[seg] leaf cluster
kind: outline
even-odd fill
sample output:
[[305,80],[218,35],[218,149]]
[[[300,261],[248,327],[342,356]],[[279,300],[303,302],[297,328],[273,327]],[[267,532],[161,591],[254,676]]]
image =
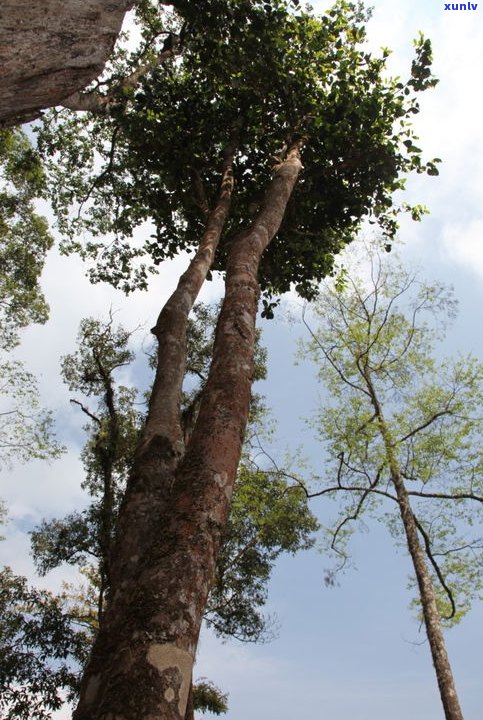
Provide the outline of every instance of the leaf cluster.
[[202,712],[209,712],[213,714],[220,715],[226,713],[228,709],[228,696],[220,691],[221,690],[211,682],[205,678],[200,678],[193,686],[193,700],[194,708]]
[[40,288],[39,279],[44,263],[46,254],[53,242],[46,220],[35,212],[34,201],[46,195],[46,183],[39,156],[21,129],[0,129],[0,348],[9,349],[18,343],[18,330],[32,322],[44,323],[48,315],[48,306]]
[[84,648],[82,634],[74,627],[59,598],[46,591],[29,587],[25,578],[14,575],[10,568],[5,567],[0,573],[0,709],[5,720],[40,720],[51,717],[51,712],[60,708],[65,700],[65,695],[70,696],[76,693],[78,681],[76,659],[83,658]]
[[283,552],[294,553],[313,546],[313,534],[319,527],[317,520],[309,509],[306,497],[300,488],[290,487],[284,477],[252,468],[247,464],[242,464],[238,472],[236,489],[217,567],[216,581],[211,591],[207,607],[206,620],[218,635],[235,637],[240,640],[258,642],[269,637],[270,626],[260,610],[265,604],[268,590],[267,583],[276,560]]
[[10,467],[13,461],[26,462],[33,459],[51,459],[59,457],[65,449],[56,441],[53,427],[54,423],[52,413],[41,408],[40,404],[37,384],[34,376],[28,371],[21,362],[15,360],[7,361],[0,360],[0,468]]

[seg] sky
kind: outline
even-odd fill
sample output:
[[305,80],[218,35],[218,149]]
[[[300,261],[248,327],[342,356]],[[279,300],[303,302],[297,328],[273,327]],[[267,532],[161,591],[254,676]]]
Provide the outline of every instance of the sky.
[[[202,634],[194,676],[207,676],[229,694],[228,720],[290,720],[307,717],[330,720],[438,720],[443,717],[427,644],[408,606],[411,596],[407,589],[408,559],[394,548],[383,527],[373,526],[358,537],[353,549],[357,568],[343,576],[336,588],[326,588],[323,580],[328,561],[316,550],[281,560],[274,574],[267,611],[276,615],[280,626],[278,639],[261,646],[219,641],[208,632]],[[373,0],[374,13],[367,29],[371,48],[392,47],[390,71],[405,77],[410,65],[413,39],[420,30],[432,40],[438,87],[423,94],[416,126],[426,157],[442,157],[439,177],[418,176],[409,183],[405,200],[426,204],[432,213],[419,224],[404,222],[401,232],[405,259],[422,267],[425,276],[454,284],[461,311],[444,344],[446,353],[471,352],[483,357],[481,310],[483,303],[483,147],[482,136],[483,4],[474,10],[445,10],[445,3],[433,0]],[[52,308],[48,326],[28,328],[19,354],[38,377],[44,402],[56,411],[61,439],[69,451],[56,463],[32,463],[0,474],[0,493],[11,511],[6,541],[0,545],[0,561],[33,578],[26,531],[44,517],[61,516],[86,502],[79,488],[83,472],[78,460],[81,418],[69,404],[69,393],[59,380],[59,356],[73,351],[79,320],[89,314],[102,317],[111,306],[125,327],[141,327],[134,339],[139,349],[160,308],[187,262],[184,256],[163,269],[148,291],[127,298],[106,287],[89,285],[76,258],[61,258],[53,251],[47,264],[42,286]],[[302,327],[287,324],[282,313],[277,321],[262,322],[269,359],[268,380],[260,387],[278,422],[277,447],[280,452],[300,445],[316,464],[319,451],[303,420],[314,410],[319,392],[313,366],[294,363],[297,335],[303,335]],[[480,604],[460,625],[446,635],[465,720],[483,720],[483,609]],[[38,582],[55,589],[73,574],[65,567]],[[216,299],[221,285],[213,282],[204,289],[201,300]],[[315,10],[324,9],[328,3],[312,2]],[[323,518],[325,507],[313,506]]]

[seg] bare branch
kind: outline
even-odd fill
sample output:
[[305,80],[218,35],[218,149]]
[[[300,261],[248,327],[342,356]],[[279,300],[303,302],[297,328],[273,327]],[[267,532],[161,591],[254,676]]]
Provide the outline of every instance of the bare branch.
[[451,555],[451,554],[460,552],[463,550],[479,550],[483,548],[483,540],[479,538],[479,540],[472,543],[465,544],[457,547],[451,548],[445,551],[433,552],[433,555],[438,557]]
[[345,525],[351,521],[356,520],[362,510],[365,501],[369,495],[372,491],[372,488],[367,488],[363,493],[361,497],[353,514],[345,517],[339,524],[333,534],[331,545],[331,549],[340,554],[336,547],[337,540],[340,533]]
[[416,525],[424,541],[426,554],[428,558],[449,601],[451,605],[452,610],[450,615],[444,617],[444,619],[449,620],[455,616],[456,612],[456,607],[451,590],[446,583],[438,564],[434,557],[431,547],[431,542],[429,536],[413,512],[413,517]]
[[84,413],[94,421],[100,426],[101,424],[101,420],[96,416],[88,410],[88,408],[84,406],[81,402],[74,399],[70,399],[70,403],[73,404],[78,405]]
[[478,502],[483,502],[483,497],[470,493],[456,493],[452,494],[438,493],[425,493],[417,491],[407,491],[408,495],[422,498],[458,500],[474,500]]

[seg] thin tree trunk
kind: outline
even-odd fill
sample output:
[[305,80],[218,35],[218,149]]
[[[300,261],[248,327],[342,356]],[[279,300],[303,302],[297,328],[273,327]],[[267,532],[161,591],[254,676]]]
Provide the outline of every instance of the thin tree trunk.
[[[150,405],[150,412],[159,413],[157,422],[148,423],[148,445],[139,456],[131,483],[138,492],[128,491],[120,524],[118,557],[114,562],[110,600],[89,668],[85,675],[80,704],[74,715],[75,720],[184,720],[188,702],[193,662],[201,624],[214,574],[222,533],[226,523],[248,415],[253,367],[255,324],[259,294],[257,271],[263,252],[280,227],[287,203],[302,167],[297,146],[290,150],[285,161],[278,167],[267,191],[264,206],[250,228],[233,242],[227,263],[225,296],[216,331],[213,358],[197,421],[186,452],[178,467],[174,458],[176,450],[165,434],[158,435],[157,423],[166,424],[166,432],[170,432],[169,422],[158,404]],[[154,502],[155,488],[172,483],[169,502],[163,502],[159,513]],[[128,510],[134,496],[142,512]],[[137,517],[142,528],[133,526]]]
[[446,649],[433,583],[428,568],[426,554],[420,543],[417,526],[412,510],[409,497],[404,482],[392,437],[383,415],[382,409],[369,373],[366,369],[365,378],[371,397],[384,445],[392,482],[396,491],[400,513],[405,532],[407,545],[412,561],[418,585],[426,630],[446,720],[463,720],[462,714],[450,663]]

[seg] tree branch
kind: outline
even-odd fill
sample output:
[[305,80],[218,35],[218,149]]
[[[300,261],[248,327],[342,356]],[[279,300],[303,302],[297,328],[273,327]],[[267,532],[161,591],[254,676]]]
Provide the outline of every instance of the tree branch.
[[444,410],[433,414],[433,416],[423,423],[411,431],[406,435],[400,439],[396,440],[396,443],[402,443],[430,425],[437,419],[446,415],[452,415],[452,412],[449,410]]
[[126,93],[135,88],[142,76],[151,70],[161,65],[170,58],[178,54],[181,50],[179,40],[179,36],[172,36],[177,38],[172,47],[161,51],[154,59],[147,63],[141,65],[106,94],[104,95],[97,91],[85,92],[79,91],[69,96],[62,101],[62,106],[73,111],[88,111],[94,113],[103,113],[108,112],[113,105],[118,104]]
[[461,500],[465,499],[470,500],[474,500],[483,503],[483,497],[469,493],[457,493],[453,494],[437,493],[425,493],[418,491],[407,491],[408,495],[417,497],[426,498],[438,499]]
[[100,426],[101,424],[101,420],[96,416],[88,410],[88,408],[84,406],[81,402],[74,399],[70,399],[70,403],[78,405],[84,413],[94,421]]
[[312,338],[322,352],[324,356],[345,384],[362,393],[369,397],[370,397],[370,393],[364,388],[352,382],[347,378],[345,376],[327,351],[322,345],[315,334],[310,327],[305,318],[305,306],[302,313],[302,319],[303,323],[309,332]]
[[452,610],[450,616],[444,616],[444,619],[449,620],[455,616],[456,612],[456,607],[452,593],[450,589],[446,583],[438,564],[435,559],[432,552],[430,538],[414,513],[412,514],[416,525],[424,541],[426,554],[429,560],[448,599],[451,605]]

